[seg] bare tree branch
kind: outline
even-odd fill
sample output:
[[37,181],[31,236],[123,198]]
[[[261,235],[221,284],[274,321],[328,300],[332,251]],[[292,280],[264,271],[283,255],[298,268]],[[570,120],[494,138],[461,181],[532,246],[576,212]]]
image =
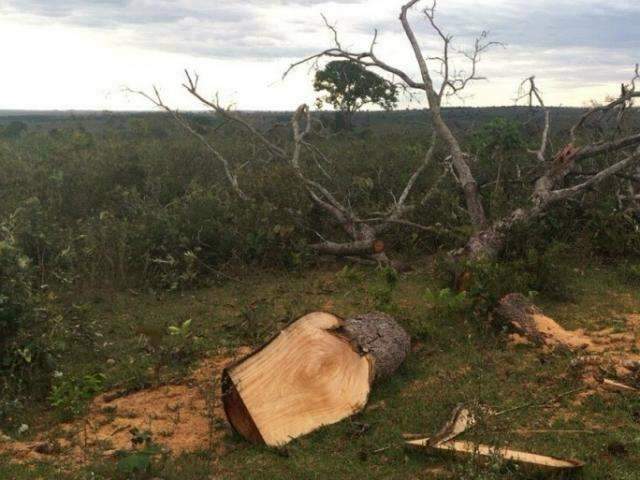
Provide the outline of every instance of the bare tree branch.
[[154,97],[142,91],[128,90],[129,92],[137,94],[145,98],[158,107],[167,112],[171,115],[175,122],[199,140],[213,155],[221,164],[225,174],[233,190],[242,200],[246,201],[250,200],[247,194],[240,188],[237,176],[232,173],[230,164],[226,158],[201,134],[192,127],[186,118],[177,111],[170,108],[164,103],[158,89],[154,85],[153,89]]
[[602,106],[596,106],[588,110],[571,129],[571,143],[577,144],[577,133],[585,125],[588,120],[597,114],[605,114],[614,111],[618,111],[617,119],[618,125],[622,120],[624,114],[635,98],[640,98],[640,93],[636,89],[636,83],[640,78],[640,64],[635,65],[634,75],[629,83],[621,85],[621,95],[614,100]]
[[544,164],[546,161],[546,152],[549,141],[550,125],[550,110],[546,107],[539,90],[535,82],[535,76],[531,76],[522,82],[519,89],[520,93],[516,100],[517,101],[528,96],[528,101],[529,107],[534,108],[534,99],[535,99],[544,112],[544,126],[541,138],[540,147],[536,150],[528,150],[529,153],[534,154],[540,163]]
[[548,204],[572,197],[587,189],[592,187],[613,176],[622,170],[633,165],[640,163],[640,146],[634,153],[606,168],[594,175],[586,181],[580,184],[574,186],[553,191],[547,200]]
[[279,147],[269,140],[258,130],[238,115],[220,105],[218,97],[214,100],[208,100],[198,92],[198,87],[199,77],[197,73],[192,75],[185,69],[186,82],[182,85],[189,93],[203,104],[209,107],[222,117],[239,125],[250,133],[253,137],[257,139],[271,151],[275,155],[283,160],[287,160],[287,155],[286,151]]
[[428,66],[407,16],[408,11],[421,0],[412,0],[401,7],[400,20],[406,35],[410,43],[421,73],[434,125],[440,137],[448,144],[452,158],[452,162],[464,193],[468,212],[473,226],[478,231],[486,225],[486,217],[477,182],[474,177],[459,142],[452,132],[442,116],[441,111],[442,94],[435,91]]

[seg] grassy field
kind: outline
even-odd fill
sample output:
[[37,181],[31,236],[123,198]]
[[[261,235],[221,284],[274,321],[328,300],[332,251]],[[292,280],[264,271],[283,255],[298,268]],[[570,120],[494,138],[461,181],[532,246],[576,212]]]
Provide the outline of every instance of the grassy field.
[[[432,433],[437,431],[457,404],[489,407],[497,411],[515,409],[510,413],[487,419],[463,437],[543,454],[576,458],[586,462],[584,479],[640,479],[640,395],[599,392],[589,395],[567,394],[583,386],[570,367],[571,353],[544,354],[532,346],[513,346],[488,326],[467,316],[437,315],[424,298],[427,288],[437,288],[426,262],[415,271],[401,277],[390,298],[383,298],[384,278],[372,268],[344,269],[336,263],[305,273],[260,272],[186,294],[158,294],[150,292],[90,292],[56,301],[74,323],[58,341],[69,342],[62,369],[64,378],[81,378],[86,375],[105,374],[99,389],[141,388],[158,383],[179,382],[200,359],[244,346],[256,346],[302,313],[322,309],[343,316],[383,308],[393,314],[413,335],[413,352],[394,379],[376,387],[365,411],[351,419],[320,430],[278,450],[249,445],[226,429],[220,418],[211,424],[220,432],[215,454],[203,450],[153,461],[150,472],[138,478],[191,479],[431,478],[493,479],[537,477],[497,461],[479,468],[473,461],[438,459],[403,449],[402,433]],[[625,327],[625,315],[640,313],[640,298],[636,289],[624,283],[613,266],[593,265],[574,269],[571,284],[572,300],[561,302],[539,297],[537,303],[551,316],[568,328],[598,329],[608,326]],[[8,455],[0,458],[0,479],[110,479],[138,477],[123,472],[116,460],[90,459],[79,469],[43,463],[15,464]],[[17,429],[3,433],[25,441],[73,416],[49,405],[32,405],[12,419]],[[181,340],[165,333],[170,325],[181,326],[191,318],[189,337]],[[177,341],[188,343],[179,357],[163,358]],[[29,425],[27,432],[17,433],[21,424]],[[82,417],[82,409],[76,409],[75,416]]]

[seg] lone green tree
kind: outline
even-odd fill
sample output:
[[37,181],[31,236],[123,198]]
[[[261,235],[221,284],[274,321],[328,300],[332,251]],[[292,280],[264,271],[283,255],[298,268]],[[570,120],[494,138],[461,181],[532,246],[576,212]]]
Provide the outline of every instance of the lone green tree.
[[351,131],[353,114],[368,104],[376,104],[387,110],[392,109],[397,103],[398,92],[396,85],[356,63],[348,61],[331,61],[324,68],[316,73],[314,85],[315,91],[327,93],[323,96],[318,98],[319,107],[324,103],[331,105],[342,114],[342,127]]

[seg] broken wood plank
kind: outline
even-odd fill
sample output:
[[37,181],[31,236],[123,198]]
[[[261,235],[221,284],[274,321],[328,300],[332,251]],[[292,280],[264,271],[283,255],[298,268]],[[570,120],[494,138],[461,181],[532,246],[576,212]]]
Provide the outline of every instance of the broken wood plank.
[[603,387],[608,390],[612,391],[623,392],[638,392],[639,390],[633,387],[620,382],[605,378],[602,382]]
[[576,460],[536,454],[475,443],[467,441],[448,441],[442,442],[432,445],[429,438],[407,441],[407,445],[430,453],[443,454],[450,454],[455,456],[470,457],[476,457],[481,460],[492,459],[496,457],[525,466],[543,470],[566,471],[578,470],[585,466],[583,462]]
[[476,424],[476,418],[469,410],[461,405],[458,405],[453,411],[450,418],[440,430],[440,431],[430,438],[431,445],[452,440],[457,437]]

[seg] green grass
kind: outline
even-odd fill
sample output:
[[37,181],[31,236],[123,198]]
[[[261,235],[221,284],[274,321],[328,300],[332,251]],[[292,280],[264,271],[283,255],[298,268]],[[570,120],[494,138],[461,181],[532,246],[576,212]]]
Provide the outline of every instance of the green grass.
[[[543,354],[532,347],[510,347],[486,325],[467,317],[435,318],[423,298],[426,289],[438,287],[426,272],[402,276],[387,308],[414,336],[414,351],[393,379],[375,387],[366,410],[357,416],[297,440],[280,451],[248,444],[230,433],[224,439],[226,454],[215,456],[202,451],[157,463],[151,477],[186,480],[209,478],[251,479],[376,478],[384,479],[433,478],[490,479],[534,478],[529,474],[498,463],[481,467],[471,462],[430,457],[403,449],[402,433],[435,433],[458,403],[487,406],[499,411],[532,403],[543,403],[559,394],[581,387],[569,368],[570,354]],[[106,376],[105,388],[139,387],[156,382],[158,363],[161,382],[180,377],[200,356],[241,345],[257,345],[301,314],[314,310],[327,310],[342,316],[372,310],[378,301],[376,294],[384,280],[374,270],[362,269],[355,275],[336,275],[340,267],[327,267],[323,270],[296,274],[263,272],[236,282],[182,294],[92,292],[82,298],[60,298],[59,307],[67,313],[66,319],[75,325],[60,367],[66,377],[102,373]],[[640,427],[635,419],[640,411],[640,396],[599,393],[576,405],[571,395],[544,406],[525,407],[482,423],[463,438],[545,454],[578,458],[587,462],[584,479],[637,479],[640,466]],[[609,267],[595,266],[575,271],[573,282],[574,300],[560,304],[541,297],[537,300],[547,313],[569,328],[613,326],[626,313],[640,312],[640,296]],[[0,459],[0,479],[106,479],[119,478],[114,461],[104,461],[72,473],[43,465],[14,465]],[[199,338],[185,358],[163,364],[157,351],[170,347],[175,340],[165,334],[168,325],[178,325],[191,317],[193,334]],[[56,425],[60,418],[45,405],[34,405],[14,418],[13,424],[28,423],[31,432]],[[517,430],[586,430],[581,433],[524,433]],[[627,454],[614,455],[609,447],[616,442],[625,445]],[[140,332],[151,336],[153,345],[141,341]]]

